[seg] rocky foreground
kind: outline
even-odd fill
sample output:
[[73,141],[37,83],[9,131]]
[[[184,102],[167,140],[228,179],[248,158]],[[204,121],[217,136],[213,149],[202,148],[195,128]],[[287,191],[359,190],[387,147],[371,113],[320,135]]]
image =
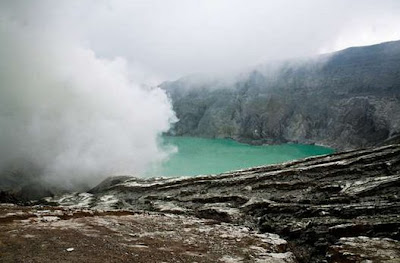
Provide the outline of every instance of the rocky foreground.
[[[0,210],[0,256],[7,262],[62,262],[87,261],[130,262],[400,262],[400,145],[390,145],[384,147],[340,153],[280,164],[253,168],[216,175],[168,179],[141,179],[125,176],[109,178],[87,193],[78,193],[49,198],[44,203],[55,207],[36,206],[26,207],[3,205]],[[75,248],[68,252],[66,248]]]
[[153,262],[244,262],[296,262],[293,254],[287,251],[287,242],[273,234],[263,234],[257,233],[244,226],[236,226],[211,220],[185,216],[156,213],[136,213],[125,211],[107,211],[46,207],[21,207],[3,204],[0,208],[0,262],[140,262],[144,263]]

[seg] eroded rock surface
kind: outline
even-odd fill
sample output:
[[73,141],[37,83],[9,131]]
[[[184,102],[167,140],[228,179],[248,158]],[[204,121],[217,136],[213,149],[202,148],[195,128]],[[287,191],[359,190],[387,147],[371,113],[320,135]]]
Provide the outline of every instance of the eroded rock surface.
[[273,234],[260,234],[243,226],[237,226],[208,219],[201,219],[194,217],[178,215],[157,213],[135,213],[127,211],[103,211],[92,209],[49,207],[22,207],[10,205],[1,205],[0,210],[0,262],[141,262],[145,263],[154,262],[201,262],[205,263],[214,262],[228,263],[245,262],[261,262],[270,263],[281,262],[292,263],[297,262],[294,256],[287,247],[286,241]]
[[372,238],[390,238],[394,240],[400,240],[400,145],[390,145],[384,147],[353,151],[312,158],[276,165],[265,166],[215,175],[186,178],[163,178],[149,179],[127,178],[114,184],[102,184],[106,187],[97,187],[89,194],[77,194],[59,198],[47,199],[47,201],[71,207],[83,207],[99,209],[127,209],[135,211],[153,211],[193,216],[240,225],[263,232],[277,234],[289,242],[289,248],[300,262],[322,262],[328,260],[327,251],[332,245],[346,237],[366,236]]
[[391,263],[400,262],[400,242],[392,239],[386,238],[371,238],[363,236],[353,237],[341,238],[335,245],[330,247],[329,252],[329,257],[332,262],[370,262]]

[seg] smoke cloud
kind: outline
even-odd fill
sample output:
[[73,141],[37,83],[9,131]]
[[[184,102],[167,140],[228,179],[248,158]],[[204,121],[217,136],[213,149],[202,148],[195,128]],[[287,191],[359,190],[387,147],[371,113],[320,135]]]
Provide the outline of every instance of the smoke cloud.
[[161,161],[169,154],[159,148],[158,139],[161,133],[168,130],[170,124],[175,118],[166,94],[158,88],[147,88],[137,85],[130,79],[127,64],[123,58],[107,59],[98,58],[93,51],[82,46],[79,42],[62,32],[49,34],[29,25],[25,25],[18,20],[5,19],[3,15],[0,30],[0,170],[4,177],[21,169],[32,176],[39,176],[48,183],[70,188],[84,183],[92,185],[106,176],[114,174],[129,174],[140,175],[153,164]]

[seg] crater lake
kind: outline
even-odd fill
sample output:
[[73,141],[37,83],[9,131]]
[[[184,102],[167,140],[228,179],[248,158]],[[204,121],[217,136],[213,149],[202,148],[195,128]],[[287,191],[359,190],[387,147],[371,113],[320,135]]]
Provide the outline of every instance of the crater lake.
[[164,136],[162,139],[162,147],[175,149],[168,159],[160,165],[152,167],[148,173],[151,176],[190,176],[204,174],[216,174],[228,171],[264,165],[274,164],[307,157],[333,153],[334,149],[314,145],[294,144],[268,145],[257,146],[240,143],[231,139],[212,139],[192,137],[184,137]]

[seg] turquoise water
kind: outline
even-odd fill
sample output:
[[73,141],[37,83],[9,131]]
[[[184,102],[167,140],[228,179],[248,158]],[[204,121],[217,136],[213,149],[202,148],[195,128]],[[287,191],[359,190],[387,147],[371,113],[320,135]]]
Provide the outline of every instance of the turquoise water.
[[335,150],[323,147],[311,145],[291,144],[260,146],[255,146],[239,143],[230,139],[210,139],[190,137],[167,137],[162,139],[165,146],[172,145],[176,147],[178,151],[170,156],[169,160],[163,163],[161,167],[154,172],[162,176],[175,176],[192,175],[221,173],[227,171],[262,165],[272,164],[316,155],[329,154]]

